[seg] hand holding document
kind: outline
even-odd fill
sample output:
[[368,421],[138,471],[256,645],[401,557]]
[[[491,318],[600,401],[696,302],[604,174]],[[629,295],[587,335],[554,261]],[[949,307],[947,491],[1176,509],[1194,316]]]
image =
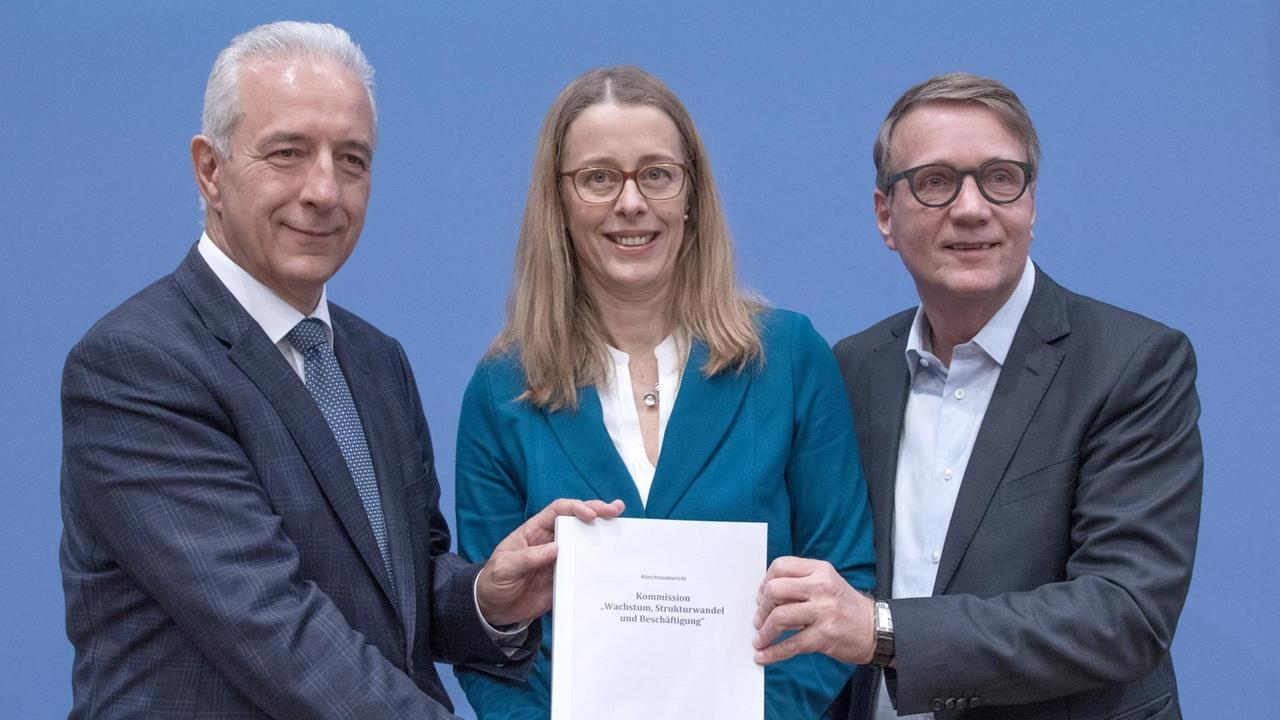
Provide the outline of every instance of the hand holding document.
[[615,518],[626,508],[620,499],[608,504],[598,500],[585,501],[562,498],[554,501],[507,536],[495,549],[477,577],[475,587],[476,601],[485,620],[492,626],[527,622],[544,614],[551,608],[553,573],[556,546],[552,544],[556,517],[571,516],[588,523],[600,518]]
[[767,560],[767,528],[763,523],[658,520],[621,518],[587,524],[570,517],[556,518],[556,542],[559,547],[554,587],[552,720],[628,719],[750,720],[764,718],[764,670],[753,661],[753,615],[756,610],[756,594]]

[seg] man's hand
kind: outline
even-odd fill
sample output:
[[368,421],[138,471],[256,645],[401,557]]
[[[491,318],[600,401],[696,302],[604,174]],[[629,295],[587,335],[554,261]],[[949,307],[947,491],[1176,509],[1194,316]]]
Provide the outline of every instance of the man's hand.
[[[759,665],[769,665],[803,653],[819,652],[841,661],[865,665],[873,658],[875,644],[874,623],[874,601],[853,588],[827,562],[793,557],[779,557],[773,562],[760,586],[757,597],[758,609],[753,621],[758,632],[752,642],[756,649],[755,660]],[[797,631],[779,643],[773,643],[785,631]]]
[[476,599],[486,621],[494,627],[529,621],[546,613],[551,608],[554,566],[558,548],[554,540],[555,517],[572,515],[587,523],[596,519],[618,517],[625,508],[621,499],[608,503],[597,500],[582,501],[562,498],[554,501],[511,533],[496,547],[478,576],[476,587]]

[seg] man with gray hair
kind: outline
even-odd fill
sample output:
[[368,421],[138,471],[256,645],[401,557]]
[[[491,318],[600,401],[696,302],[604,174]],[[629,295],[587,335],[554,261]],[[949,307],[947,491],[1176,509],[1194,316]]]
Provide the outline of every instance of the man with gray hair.
[[[839,343],[835,349],[854,410],[875,523],[878,592],[875,600],[856,593],[825,563],[795,558],[776,559],[761,586],[757,661],[766,664],[814,650],[864,665],[851,684],[849,717],[1147,719],[1181,717],[1169,649],[1190,581],[1199,517],[1203,467],[1194,354],[1186,336],[1159,323],[1065,290],[1029,260],[1040,146],[1029,115],[1015,94],[999,82],[961,72],[935,77],[908,90],[890,110],[874,146],[876,223],[887,247],[899,254],[916,286],[921,303]],[[799,631],[774,644],[782,630]]]
[[205,209],[204,234],[176,271],[138,293],[94,325],[68,356],[63,379],[62,566],[69,637],[75,647],[72,718],[453,718],[452,709],[432,662],[451,662],[510,679],[525,676],[540,638],[535,619],[550,609],[554,517],[570,513],[584,520],[618,515],[620,504],[558,500],[511,534],[481,568],[448,552],[451,537],[441,514],[429,432],[411,370],[399,343],[327,299],[325,285],[354,249],[367,207],[376,135],[371,69],[359,47],[333,25],[278,22],[240,34],[217,58],[206,91],[203,132],[190,144],[194,171]]

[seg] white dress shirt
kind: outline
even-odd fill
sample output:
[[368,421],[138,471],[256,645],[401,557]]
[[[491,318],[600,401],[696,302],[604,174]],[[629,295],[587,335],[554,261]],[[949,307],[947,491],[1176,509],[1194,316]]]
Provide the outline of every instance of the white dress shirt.
[[[1009,299],[970,341],[954,347],[949,369],[932,352],[928,320],[922,305],[916,312],[904,352],[910,375],[910,390],[905,410],[895,483],[892,598],[931,597],[947,532],[972,449],[1002,368],[1034,286],[1034,266],[1028,258],[1019,281]],[[897,717],[882,683],[877,717]],[[932,718],[932,712],[904,717]]]
[[[300,379],[305,382],[305,361],[303,355],[287,339],[287,334],[299,322],[308,317],[316,318],[322,322],[330,347],[334,347],[334,338],[327,301],[327,289],[323,288],[319,300],[310,315],[304,315],[227,256],[211,239],[207,233],[203,233],[196,249],[219,280],[278,348]],[[524,640],[528,623],[523,623],[508,632],[491,627],[480,611],[477,598],[476,611],[486,631],[510,656]]]
[[[610,375],[597,389],[600,397],[604,423],[610,437],[637,487],[642,503],[646,504],[656,469],[646,453],[629,370],[629,355],[609,345],[608,350],[613,363]],[[668,336],[654,350],[658,368],[658,450],[660,454],[664,435],[679,388],[680,373],[686,353],[681,352],[674,336]]]
[[327,292],[323,287],[319,301],[310,315],[304,315],[228,257],[205,232],[198,243],[197,250],[220,281],[279,349],[299,377],[305,380],[303,356],[285,337],[304,318],[312,317],[322,321],[329,344],[333,347],[334,340],[327,300]]

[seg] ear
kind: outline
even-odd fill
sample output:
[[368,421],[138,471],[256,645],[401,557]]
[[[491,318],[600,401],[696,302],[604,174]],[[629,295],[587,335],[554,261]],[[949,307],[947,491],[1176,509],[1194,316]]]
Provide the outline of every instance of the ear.
[[873,194],[873,203],[876,219],[876,224],[886,246],[889,250],[898,251],[892,235],[891,217],[889,207],[890,199],[886,193],[877,188]]
[[202,135],[197,135],[192,139],[190,148],[194,175],[198,189],[208,208],[220,210],[221,195],[219,185],[222,160],[215,151],[211,142],[208,138]]

